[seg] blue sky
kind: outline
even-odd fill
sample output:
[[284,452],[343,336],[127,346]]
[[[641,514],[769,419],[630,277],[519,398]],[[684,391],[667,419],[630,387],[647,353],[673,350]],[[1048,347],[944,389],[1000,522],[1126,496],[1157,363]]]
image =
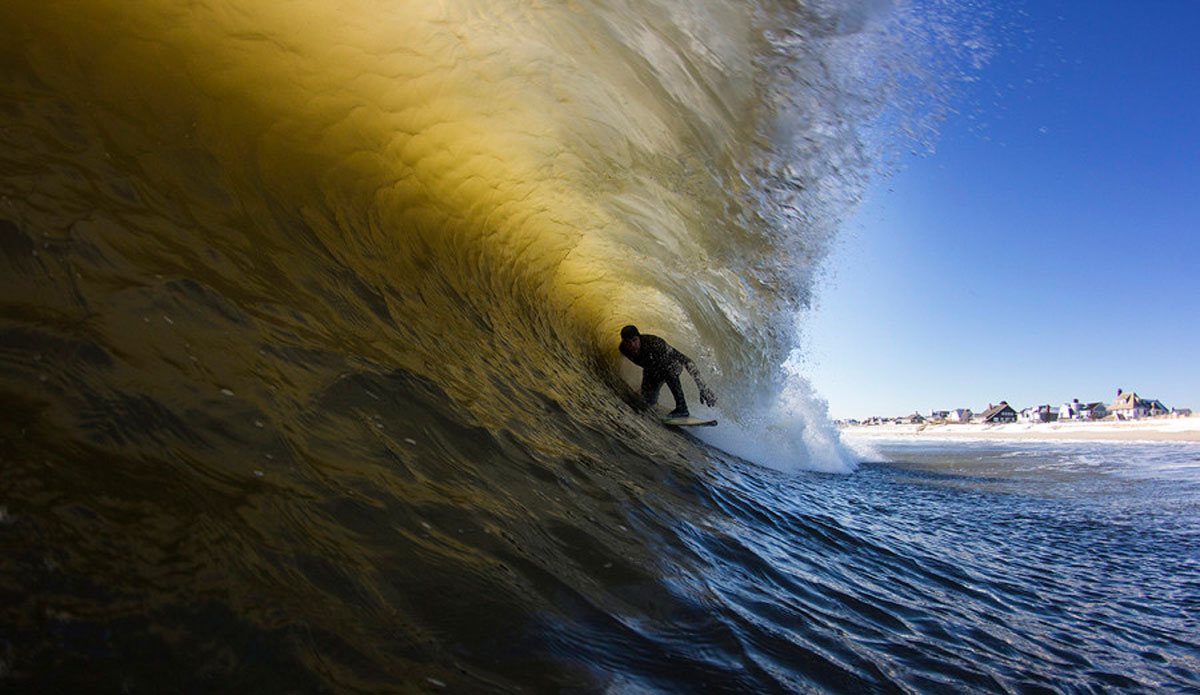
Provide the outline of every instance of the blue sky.
[[856,217],[849,221],[829,262],[814,311],[804,324],[808,374],[835,418],[909,413],[958,407],[978,409],[1003,399],[1018,407],[1073,399],[1111,401],[1118,387],[1161,400],[1169,407],[1200,408],[1200,38],[1200,0],[1149,0],[1140,2],[1046,0],[1021,3],[995,2],[994,55],[969,84],[957,86],[950,101],[958,112],[941,123],[934,153],[909,157],[898,172],[874,183]]

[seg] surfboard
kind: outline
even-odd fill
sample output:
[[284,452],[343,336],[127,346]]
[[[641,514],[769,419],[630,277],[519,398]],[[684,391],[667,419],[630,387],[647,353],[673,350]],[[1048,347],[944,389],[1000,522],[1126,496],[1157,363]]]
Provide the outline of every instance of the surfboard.
[[665,416],[660,419],[665,425],[672,426],[715,426],[718,424],[716,419],[703,419],[692,416],[676,417],[669,417]]

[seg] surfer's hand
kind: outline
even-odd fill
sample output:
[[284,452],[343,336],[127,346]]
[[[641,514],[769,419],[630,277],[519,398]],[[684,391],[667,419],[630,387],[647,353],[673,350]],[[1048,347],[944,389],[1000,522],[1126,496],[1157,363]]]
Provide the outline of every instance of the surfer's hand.
[[715,405],[717,400],[714,393],[706,387],[699,390],[699,396],[702,404],[711,407]]

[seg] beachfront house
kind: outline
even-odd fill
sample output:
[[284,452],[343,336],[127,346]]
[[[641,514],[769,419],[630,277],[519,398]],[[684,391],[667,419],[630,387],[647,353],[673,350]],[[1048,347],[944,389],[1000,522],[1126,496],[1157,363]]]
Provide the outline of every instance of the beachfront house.
[[946,421],[949,419],[950,411],[946,410],[932,410],[929,420],[940,421]]
[[973,417],[973,413],[970,409],[961,408],[948,411],[946,419],[948,422],[963,423],[969,423]]
[[981,417],[983,422],[991,424],[1006,423],[1012,423],[1017,421],[1017,412],[1005,401],[1001,401],[998,405],[989,405],[988,409],[984,411]]
[[1051,406],[1047,404],[1045,405],[1033,406],[1023,409],[1019,414],[1019,420],[1023,422],[1035,423],[1042,422],[1050,422],[1057,419],[1057,414]]
[[1104,404],[1100,402],[1083,403],[1074,398],[1071,402],[1065,403],[1059,408],[1058,420],[1095,420],[1102,419],[1107,416],[1108,411]]
[[923,424],[926,418],[915,412],[914,413],[904,418],[903,419],[904,424]]
[[1116,397],[1107,409],[1120,420],[1136,419],[1146,417],[1153,417],[1166,414],[1170,411],[1158,400],[1139,398],[1135,392],[1124,392],[1119,388]]

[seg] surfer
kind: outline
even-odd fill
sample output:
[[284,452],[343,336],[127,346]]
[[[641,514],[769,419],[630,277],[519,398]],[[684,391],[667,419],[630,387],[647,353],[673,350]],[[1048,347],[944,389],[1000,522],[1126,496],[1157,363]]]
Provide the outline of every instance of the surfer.
[[643,368],[643,376],[641,386],[641,396],[646,405],[651,407],[657,403],[661,386],[666,383],[675,401],[675,408],[668,417],[685,417],[690,415],[680,381],[681,369],[686,368],[698,387],[701,402],[709,407],[716,404],[715,394],[702,381],[697,367],[691,359],[674,348],[661,338],[650,334],[640,334],[636,326],[627,324],[621,331],[622,340],[619,349],[622,354],[635,364]]

